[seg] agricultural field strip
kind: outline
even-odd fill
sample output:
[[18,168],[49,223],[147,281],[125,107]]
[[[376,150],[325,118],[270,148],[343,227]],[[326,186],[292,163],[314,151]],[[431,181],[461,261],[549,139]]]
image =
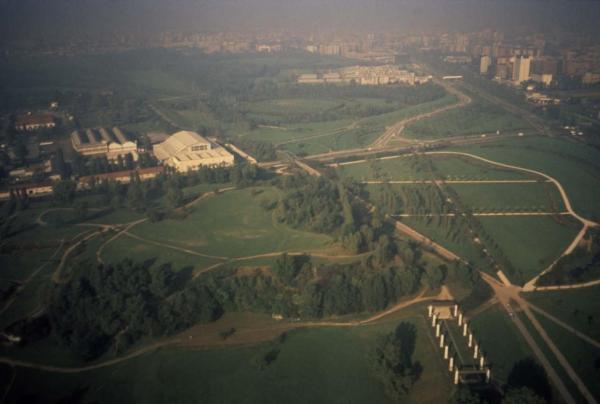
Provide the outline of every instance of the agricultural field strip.
[[[174,338],[155,343],[139,349],[125,356],[104,361],[99,363],[78,367],[67,367],[47,365],[20,360],[13,359],[8,357],[0,357],[0,362],[10,366],[21,367],[51,372],[68,374],[79,373],[112,366],[171,345],[177,345],[183,341],[179,338]],[[412,299],[401,302],[390,308],[382,312],[363,320],[356,320],[344,322],[329,321],[315,322],[290,323],[290,328],[321,327],[353,327],[369,325],[393,313],[410,306],[420,303],[446,297],[443,291],[438,295],[434,296],[424,296],[424,291]]]

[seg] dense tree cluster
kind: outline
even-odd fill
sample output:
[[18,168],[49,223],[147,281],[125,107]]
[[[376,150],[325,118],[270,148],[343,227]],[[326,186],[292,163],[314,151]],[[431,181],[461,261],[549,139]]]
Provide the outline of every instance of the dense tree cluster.
[[385,386],[386,393],[394,400],[400,400],[409,393],[412,387],[419,377],[422,371],[421,364],[417,361],[413,361],[412,357],[414,353],[417,335],[416,327],[412,323],[402,322],[390,333],[379,337],[376,342],[369,355],[369,360],[375,373]]
[[100,265],[85,269],[85,274],[75,278],[63,285],[56,286],[52,292],[48,306],[48,316],[55,336],[75,353],[85,359],[90,359],[100,356],[112,346],[117,350],[125,349],[143,336],[158,336],[170,334],[188,327],[196,323],[213,321],[220,316],[222,308],[206,286],[193,283],[186,283],[181,274],[173,272],[169,266],[151,267],[126,260],[116,265]]
[[255,270],[238,274],[234,268],[215,274],[207,275],[205,283],[226,310],[239,311],[255,311],[280,314],[286,317],[301,317],[316,318],[360,312],[381,310],[403,297],[413,293],[421,286],[439,287],[445,278],[445,271],[441,268],[427,265],[422,261],[416,245],[395,246],[395,242],[391,253],[386,262],[382,262],[374,255],[366,258],[360,263],[324,265],[313,265],[309,256],[303,255],[294,256],[283,254],[278,258],[270,271]]
[[282,178],[278,183],[284,193],[278,202],[274,214],[276,219],[293,227],[307,229],[313,231],[330,234],[338,237],[344,246],[349,250],[356,253],[374,250],[380,245],[384,254],[386,241],[383,237],[392,232],[390,226],[386,224],[381,215],[375,210],[371,210],[363,199],[366,195],[361,185],[350,181],[342,181],[321,177],[317,178],[305,175],[295,175]]
[[[89,183],[90,192],[100,195],[100,205],[104,207],[118,208],[125,207],[138,212],[145,212],[157,219],[163,215],[160,211],[166,208],[171,210],[180,207],[186,202],[183,189],[200,184],[217,184],[232,183],[239,187],[251,185],[265,177],[265,172],[254,165],[246,164],[239,164],[232,167],[203,168],[183,174],[167,169],[150,180],[142,181],[138,172],[131,172],[128,184],[119,183],[113,180],[103,179],[97,180],[94,176]],[[54,185],[53,192],[55,202],[61,205],[71,205],[75,199],[76,182],[70,180],[62,180]]]

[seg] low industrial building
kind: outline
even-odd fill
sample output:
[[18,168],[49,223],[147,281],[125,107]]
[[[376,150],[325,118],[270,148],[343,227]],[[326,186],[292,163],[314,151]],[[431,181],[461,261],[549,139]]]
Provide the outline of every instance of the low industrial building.
[[51,129],[56,126],[56,122],[54,116],[49,114],[29,114],[22,116],[18,117],[15,122],[15,129],[22,131],[33,131],[41,129]]
[[222,147],[206,139],[195,132],[189,131],[181,131],[172,135],[165,141],[153,147],[155,157],[165,165],[170,166],[181,172],[185,172],[191,170],[196,170],[202,167],[233,166],[234,162],[234,156]]
[[157,167],[151,167],[120,171],[115,172],[94,174],[94,175],[80,177],[78,181],[78,189],[90,189],[94,183],[98,183],[104,181],[112,181],[123,184],[130,184],[132,175],[136,175],[142,181],[151,180],[164,171],[164,167],[159,166]]
[[137,144],[126,136],[117,126],[110,131],[104,128],[94,129],[88,129],[84,132],[80,131],[74,131],[71,135],[71,142],[75,151],[85,156],[94,156],[105,155],[109,160],[114,160],[121,156],[131,154],[134,160],[137,160]]

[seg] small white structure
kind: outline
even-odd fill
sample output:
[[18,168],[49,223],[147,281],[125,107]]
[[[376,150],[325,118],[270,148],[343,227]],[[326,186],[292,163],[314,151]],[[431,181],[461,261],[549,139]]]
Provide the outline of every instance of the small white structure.
[[231,166],[234,164],[234,156],[222,147],[213,143],[199,135],[198,133],[190,131],[181,131],[172,135],[165,141],[154,146],[153,149],[156,158],[164,164],[172,167],[181,172],[185,172],[191,170],[196,170],[202,167]]

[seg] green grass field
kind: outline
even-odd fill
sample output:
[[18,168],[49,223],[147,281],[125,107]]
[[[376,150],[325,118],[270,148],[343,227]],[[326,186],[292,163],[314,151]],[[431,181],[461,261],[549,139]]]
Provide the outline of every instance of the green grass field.
[[489,363],[492,369],[492,377],[502,383],[506,383],[509,374],[514,364],[520,360],[533,356],[533,354],[505,311],[497,304],[477,314],[471,321],[475,336],[481,345],[481,348]]
[[[506,255],[515,268],[522,273],[524,277],[523,281],[527,281],[537,275],[553,262],[564,251],[574,238],[580,229],[575,225],[559,223],[550,217],[514,217],[478,217],[485,230],[495,241]],[[510,281],[519,282],[517,278]]]
[[564,212],[564,205],[558,191],[554,185],[549,183],[501,183],[499,184],[453,184],[449,185],[458,195],[461,201],[472,208],[476,212]]
[[600,206],[597,202],[600,198],[600,182],[599,167],[600,152],[590,147],[571,140],[534,137],[528,138],[521,138],[501,141],[486,145],[462,147],[454,150],[467,152],[497,161],[520,166],[541,171],[557,179],[562,184],[570,198],[574,208],[578,213],[586,217],[598,220],[600,216]]
[[300,98],[291,98],[289,99],[277,99],[262,101],[251,102],[244,104],[243,109],[248,112],[259,115],[280,116],[284,119],[286,115],[293,114],[308,114],[317,113],[340,106],[343,101],[342,99],[322,99]]
[[[231,191],[209,198],[194,206],[192,211],[184,220],[173,220],[169,219],[156,223],[146,222],[132,229],[134,234],[160,242],[164,242],[210,255],[229,257],[238,257],[285,251],[300,251],[322,249],[332,243],[331,238],[327,236],[293,229],[275,222],[271,213],[260,206],[261,200],[276,201],[279,195],[277,189],[270,187],[261,187]],[[252,192],[257,189],[263,191],[253,197]]]
[[600,318],[596,318],[600,312],[600,287],[596,287],[559,291],[551,291],[528,293],[523,295],[528,301],[553,315],[579,331],[597,340],[600,340]]
[[184,270],[197,271],[223,261],[194,255],[169,248],[141,241],[125,236],[121,237],[110,243],[104,248],[101,256],[103,260],[108,263],[118,263],[125,259],[131,259],[142,262],[148,261],[153,262],[156,267],[165,264],[170,264],[175,271]]
[[531,128],[523,119],[495,106],[480,100],[475,100],[473,103],[465,107],[444,112],[425,120],[419,121],[407,127],[403,133],[403,137],[415,139],[435,139],[447,137],[466,135],[476,135],[494,132],[498,130],[502,132],[506,131],[525,130]]
[[[367,146],[385,131],[386,127],[406,118],[433,110],[456,102],[455,96],[447,95],[434,101],[399,109],[395,111],[358,119],[347,118],[331,121],[288,124],[275,125],[278,127],[259,127],[253,130],[241,132],[240,136],[258,140],[268,141],[296,154],[300,153],[308,155],[342,149],[362,147]],[[365,103],[376,106],[387,105],[384,99],[357,99],[359,103]],[[299,108],[311,111],[315,111],[320,104],[310,105],[304,100],[293,101],[299,104]],[[264,112],[269,110],[262,104],[258,104],[258,111]],[[280,111],[288,106],[279,106],[275,108],[275,112]],[[271,104],[278,101],[268,101]]]
[[[504,169],[464,157],[441,155],[428,155],[427,157],[430,161],[436,177],[446,180],[536,180],[540,177],[532,177],[514,170]],[[393,180],[428,180],[432,178],[429,171],[418,166],[414,157],[408,156],[399,156],[377,160],[341,165],[340,170],[342,175],[354,178],[358,180],[374,180],[378,179]]]
[[[269,344],[217,350],[165,349],[107,368],[71,375],[56,374],[18,368],[17,377],[8,397],[8,402],[14,402],[26,392],[54,402],[78,391],[89,401],[122,403],[137,402],[171,403],[176,402],[290,402],[294,403],[371,402],[389,402],[379,381],[373,377],[366,359],[368,351],[377,335],[390,331],[401,320],[397,316],[393,321],[355,328],[320,328],[298,330],[290,333],[285,342],[279,345],[280,352],[276,360],[261,372],[254,363],[255,358],[269,350]],[[407,399],[407,403],[442,402],[451,392],[450,378],[443,365],[440,353],[434,346],[423,317],[408,317],[417,327],[417,343],[413,359],[419,361],[423,367],[423,372]]]

